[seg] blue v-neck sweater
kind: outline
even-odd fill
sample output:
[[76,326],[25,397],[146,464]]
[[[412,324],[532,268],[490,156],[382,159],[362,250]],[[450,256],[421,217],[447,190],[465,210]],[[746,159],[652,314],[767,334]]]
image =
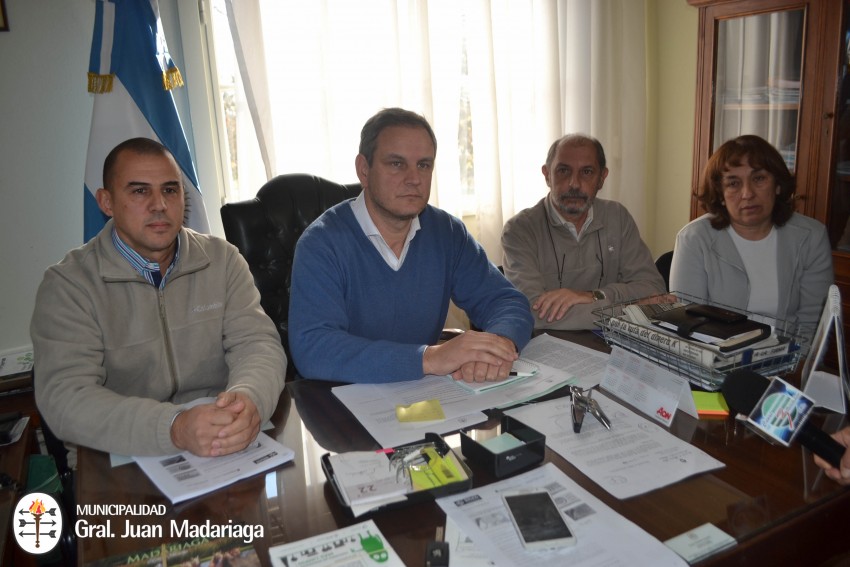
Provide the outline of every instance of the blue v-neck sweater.
[[472,323],[482,330],[510,338],[520,351],[530,339],[533,324],[527,299],[509,283],[488,259],[482,248],[469,234],[461,221],[439,209],[429,206],[419,215],[420,229],[413,238],[401,269],[394,271],[386,263],[364,233],[353,213],[348,200],[327,211],[307,228],[297,243],[292,274],[289,319],[289,342],[294,363],[301,377],[350,382],[387,382],[416,379],[423,377],[422,360],[426,345],[436,344],[446,319],[450,299],[468,315]]

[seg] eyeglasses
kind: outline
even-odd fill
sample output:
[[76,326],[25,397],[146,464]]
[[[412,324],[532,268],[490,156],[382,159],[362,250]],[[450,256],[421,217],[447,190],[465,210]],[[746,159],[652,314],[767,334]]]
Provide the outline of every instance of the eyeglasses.
[[[752,192],[759,191],[774,190],[776,185],[774,176],[765,170],[756,170],[747,179],[746,185]],[[742,178],[736,176],[725,178],[720,182],[725,198],[734,198],[739,197],[744,188],[745,183]]]

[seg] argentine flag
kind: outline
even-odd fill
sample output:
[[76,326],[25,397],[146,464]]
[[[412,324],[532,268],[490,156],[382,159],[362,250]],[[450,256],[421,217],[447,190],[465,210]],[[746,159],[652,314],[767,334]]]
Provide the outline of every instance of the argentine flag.
[[184,83],[168,52],[159,14],[157,0],[97,0],[88,78],[88,91],[95,93],[95,98],[84,180],[84,241],[96,236],[108,218],[99,210],[94,193],[103,186],[102,174],[103,162],[110,151],[121,142],[134,137],[145,137],[157,140],[170,150],[183,173],[186,205],[184,225],[199,232],[209,232],[209,226],[194,167],[184,132],[170,89]]

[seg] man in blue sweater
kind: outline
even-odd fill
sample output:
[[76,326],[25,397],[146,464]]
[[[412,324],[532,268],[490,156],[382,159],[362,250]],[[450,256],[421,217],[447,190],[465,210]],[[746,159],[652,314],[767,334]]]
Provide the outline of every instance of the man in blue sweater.
[[[527,299],[504,278],[458,219],[428,204],[437,143],[429,123],[417,114],[398,108],[382,110],[364,124],[355,165],[363,190],[359,196],[329,209],[308,228],[298,241],[293,265],[289,319],[290,349],[299,374],[306,378],[367,383],[413,380],[428,374],[448,375],[468,381],[502,380],[507,377],[514,360],[530,338],[533,323]],[[437,345],[451,299],[467,313],[470,319],[482,332],[472,331]]]

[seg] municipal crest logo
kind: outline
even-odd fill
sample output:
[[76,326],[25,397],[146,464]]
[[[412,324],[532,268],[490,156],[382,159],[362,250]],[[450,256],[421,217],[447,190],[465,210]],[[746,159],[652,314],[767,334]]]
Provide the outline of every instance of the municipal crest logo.
[[13,531],[18,544],[20,548],[32,554],[44,554],[54,549],[60,540],[63,524],[63,519],[60,507],[54,498],[47,494],[35,492],[23,496],[17,503],[14,510]]

